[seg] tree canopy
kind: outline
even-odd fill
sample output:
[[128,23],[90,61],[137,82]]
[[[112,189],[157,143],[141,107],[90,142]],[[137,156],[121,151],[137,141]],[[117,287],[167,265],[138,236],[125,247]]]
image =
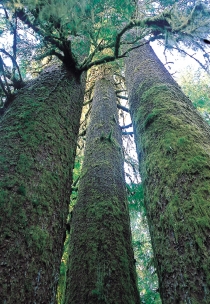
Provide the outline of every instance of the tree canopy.
[[[1,85],[4,95],[10,93],[8,80],[13,82],[14,88],[20,88],[22,81],[19,66],[24,70],[28,64],[31,73],[34,67],[41,66],[45,57],[47,63],[55,56],[78,74],[98,64],[109,62],[125,57],[131,49],[140,46],[144,37],[148,41],[158,40],[163,42],[166,49],[176,48],[180,50],[184,45],[191,48],[201,50],[207,63],[209,59],[209,55],[205,48],[204,38],[208,38],[210,18],[210,11],[208,1],[133,1],[129,0],[117,1],[72,1],[59,0],[47,1],[36,1],[30,0],[24,1],[16,0],[10,1],[2,0],[0,9],[1,17],[1,37],[11,36],[12,42],[6,44],[0,50],[2,57],[1,61],[2,79]],[[5,58],[9,58],[12,62],[13,67],[11,72],[5,63]],[[202,65],[207,68],[206,64]]]

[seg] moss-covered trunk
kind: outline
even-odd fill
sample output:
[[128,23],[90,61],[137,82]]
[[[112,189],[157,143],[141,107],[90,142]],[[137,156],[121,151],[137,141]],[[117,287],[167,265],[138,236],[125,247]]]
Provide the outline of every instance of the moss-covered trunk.
[[131,111],[140,166],[140,171],[143,182],[146,208],[154,252],[155,263],[159,277],[160,289],[163,304],[180,303],[200,304],[209,303],[210,295],[210,189],[210,129],[192,105],[190,101],[182,92],[177,84],[154,53],[151,47],[147,44],[131,53],[127,61],[126,79],[128,88]]
[[77,82],[73,76],[63,68],[51,67],[17,93],[13,102],[0,121],[0,246],[0,302],[6,304],[19,303],[45,303],[49,304],[55,302],[56,287],[59,274],[59,269],[62,252],[68,208],[77,137],[84,92],[83,85]]
[[115,92],[111,81],[104,79],[100,79],[96,84],[93,101],[91,116],[91,120],[88,128],[84,161],[80,183],[77,202],[74,208],[70,230],[70,253],[67,289],[66,304],[91,304],[95,303],[120,304],[132,304],[140,302],[136,281],[136,277],[129,222],[123,166],[123,162],[121,144],[121,132],[118,124]]

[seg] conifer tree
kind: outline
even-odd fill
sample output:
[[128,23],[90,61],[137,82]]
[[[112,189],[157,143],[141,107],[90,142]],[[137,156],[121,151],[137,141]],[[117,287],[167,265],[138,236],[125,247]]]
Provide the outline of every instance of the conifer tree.
[[67,275],[66,304],[112,303],[126,304],[129,303],[140,303],[139,294],[137,288],[135,265],[131,240],[130,225],[125,184],[123,165],[121,131],[118,124],[116,98],[113,85],[110,80],[103,78],[96,82],[90,121],[87,132],[86,145],[83,165],[79,187],[77,202],[74,208],[72,218],[70,225],[70,243],[69,266]]
[[41,73],[38,78],[28,82],[13,98],[14,99],[1,118],[0,139],[0,227],[0,285],[1,303],[13,304],[30,303],[55,303],[56,290],[66,228],[66,222],[72,179],[72,175],[79,125],[80,116],[84,95],[84,82],[79,83],[71,72],[62,67],[51,67]]
[[209,274],[210,260],[209,255],[210,237],[209,214],[210,176],[210,129],[206,123],[157,57],[148,43],[131,53],[127,61],[126,78],[129,94],[129,98],[140,166],[140,171],[144,189],[145,203],[154,254],[154,259],[159,279],[160,291],[163,304],[176,303],[192,303],[207,304],[209,300],[210,285]]

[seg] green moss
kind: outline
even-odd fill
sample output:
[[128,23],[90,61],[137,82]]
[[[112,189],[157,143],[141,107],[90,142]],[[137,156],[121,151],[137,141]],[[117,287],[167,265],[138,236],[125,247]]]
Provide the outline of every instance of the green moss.
[[[7,300],[9,287],[13,286],[12,297],[18,295],[20,287],[25,302],[32,302],[36,301],[34,294],[35,278],[39,270],[43,268],[38,294],[42,294],[44,302],[48,303],[52,300],[45,297],[45,283],[49,287],[46,291],[47,296],[55,291],[57,273],[59,265],[60,253],[62,249],[62,236],[65,221],[68,211],[68,200],[70,192],[71,174],[76,145],[75,139],[79,126],[80,110],[82,103],[82,88],[75,84],[71,87],[69,80],[66,88],[61,80],[66,73],[53,73],[46,83],[48,87],[44,90],[42,86],[36,86],[36,91],[28,90],[28,86],[18,92],[14,102],[2,118],[1,123],[0,138],[1,152],[0,167],[0,187],[1,223],[3,231],[0,237],[4,245],[2,256],[7,258],[8,270],[3,279],[8,282],[7,290],[3,297]],[[69,109],[75,114],[69,119]],[[20,300],[11,298],[9,300],[18,302]],[[24,287],[27,276],[28,284]],[[37,84],[42,82],[38,77]]]
[[17,193],[24,196],[26,195],[26,190],[24,186],[23,185],[19,186],[19,188],[17,189]]
[[144,128],[150,127],[149,126],[158,116],[160,112],[161,114],[161,111],[159,110],[154,110],[149,114],[148,114],[144,121]]
[[36,252],[42,253],[44,252],[46,247],[49,247],[49,244],[51,244],[51,242],[49,234],[47,230],[43,229],[39,226],[32,226],[27,230],[26,235],[26,240],[29,247],[33,247],[38,251]]
[[[178,272],[183,274],[185,285],[193,288],[198,285],[196,281],[196,275],[191,277],[190,273],[197,273],[197,269],[201,271],[198,275],[201,279],[208,276],[208,268],[202,265],[209,265],[208,244],[208,239],[210,227],[209,221],[210,215],[209,205],[210,181],[210,150],[209,131],[189,103],[182,99],[180,91],[170,85],[157,84],[145,91],[146,83],[139,87],[139,104],[133,115],[136,134],[142,135],[136,138],[138,151],[143,156],[140,165],[144,187],[146,207],[149,220],[153,246],[158,259],[158,270],[160,276],[163,280],[167,273],[173,273],[173,281],[178,281],[181,287],[183,282],[179,281]],[[191,295],[190,300],[194,303],[200,303]]]
[[[128,211],[126,207],[126,194],[124,183],[122,170],[123,166],[120,150],[120,131],[113,116],[113,111],[111,105],[115,108],[117,104],[113,103],[115,96],[113,91],[113,99],[108,101],[106,110],[98,113],[100,105],[105,106],[100,102],[96,102],[96,108],[92,109],[93,114],[89,127],[92,133],[87,134],[86,148],[83,166],[80,182],[77,202],[74,208],[74,213],[70,233],[69,283],[67,284],[68,295],[65,303],[85,302],[87,298],[94,303],[133,303],[135,298],[138,303],[138,294],[135,284],[135,274],[130,239],[129,220]],[[80,281],[77,280],[78,266],[83,264],[80,274]],[[104,92],[106,95],[110,88],[110,84]],[[99,116],[102,118],[102,123],[97,121]],[[111,115],[107,114],[106,111],[110,110]],[[100,95],[95,93],[96,98]]]

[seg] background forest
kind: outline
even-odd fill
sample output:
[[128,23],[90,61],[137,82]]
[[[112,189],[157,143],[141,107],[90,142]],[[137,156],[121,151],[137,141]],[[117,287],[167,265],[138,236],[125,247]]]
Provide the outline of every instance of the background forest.
[[[0,291],[3,303],[81,303],[129,303],[162,304],[177,303],[210,303],[209,253],[210,243],[209,235],[210,225],[209,211],[210,191],[209,181],[210,155],[210,102],[209,49],[210,12],[209,1],[146,1],[119,0],[114,1],[16,0],[11,1],[1,0],[0,5],[0,95],[1,99],[0,118],[0,232]],[[178,73],[170,76],[171,66],[176,70],[173,60],[174,51],[195,61],[195,68],[190,66]],[[162,64],[149,45],[154,42],[162,48],[165,59]],[[112,110],[97,107],[103,98],[109,100]],[[92,168],[102,167],[100,179]],[[123,206],[128,205],[132,238],[131,245],[128,212]],[[85,201],[89,202],[87,209]]]

